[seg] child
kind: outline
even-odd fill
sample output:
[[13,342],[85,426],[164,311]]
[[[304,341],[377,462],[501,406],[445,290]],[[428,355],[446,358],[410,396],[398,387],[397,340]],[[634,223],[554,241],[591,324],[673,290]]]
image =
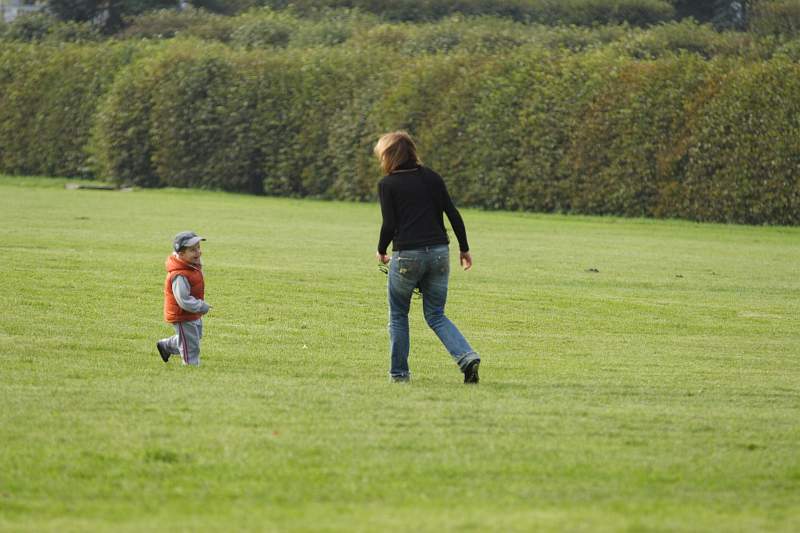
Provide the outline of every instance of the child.
[[164,319],[173,325],[177,335],[156,342],[157,349],[163,361],[168,362],[170,355],[181,354],[183,365],[200,365],[200,341],[202,334],[202,315],[206,314],[212,307],[204,301],[204,280],[202,272],[200,241],[207,240],[193,232],[187,231],[176,234],[173,243],[173,252],[166,260],[167,273],[164,286]]

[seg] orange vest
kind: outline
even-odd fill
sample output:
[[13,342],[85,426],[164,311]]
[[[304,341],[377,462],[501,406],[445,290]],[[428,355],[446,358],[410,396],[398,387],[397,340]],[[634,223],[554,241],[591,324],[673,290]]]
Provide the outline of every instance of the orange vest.
[[204,299],[204,280],[200,265],[192,265],[181,260],[174,255],[170,255],[166,261],[166,265],[167,273],[164,286],[164,320],[171,323],[190,321],[198,319],[203,315],[186,311],[179,306],[174,296],[172,289],[172,283],[176,275],[181,275],[187,278],[190,286],[190,294],[198,299]]

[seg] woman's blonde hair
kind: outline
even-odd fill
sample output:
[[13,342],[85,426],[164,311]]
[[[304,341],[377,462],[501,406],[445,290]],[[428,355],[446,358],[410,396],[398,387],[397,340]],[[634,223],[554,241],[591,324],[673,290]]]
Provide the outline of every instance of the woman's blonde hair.
[[388,175],[404,165],[410,162],[417,165],[421,164],[414,141],[406,131],[395,131],[381,136],[374,148],[374,153],[378,157],[383,172]]

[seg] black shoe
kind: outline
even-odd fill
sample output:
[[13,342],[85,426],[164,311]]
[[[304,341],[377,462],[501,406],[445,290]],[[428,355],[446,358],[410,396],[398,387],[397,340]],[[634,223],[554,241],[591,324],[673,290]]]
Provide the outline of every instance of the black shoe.
[[464,384],[475,384],[479,383],[479,376],[478,371],[480,363],[480,360],[474,360],[467,365],[464,370]]
[[170,355],[167,351],[165,347],[163,346],[161,341],[158,341],[156,344],[157,349],[163,362],[167,363],[169,359]]
[[393,383],[410,383],[410,377],[411,376],[408,375],[404,376],[390,376],[390,381]]

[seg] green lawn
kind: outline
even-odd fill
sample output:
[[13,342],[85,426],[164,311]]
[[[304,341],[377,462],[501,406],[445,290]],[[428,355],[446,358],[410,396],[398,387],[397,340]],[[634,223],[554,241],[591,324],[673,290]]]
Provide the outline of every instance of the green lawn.
[[[388,383],[385,282],[373,259],[379,224],[378,205],[289,200],[183,190],[117,192],[64,189],[64,180],[0,178],[0,529],[18,531],[267,530],[288,531],[798,531],[800,516],[800,229],[707,225],[678,221],[633,220],[463,211],[476,264],[471,272],[452,270],[449,314],[482,356],[481,385],[469,387],[422,318],[420,301],[412,304],[412,384]],[[153,343],[172,331],[162,320],[163,265],[174,233],[193,228],[209,239],[203,246],[208,300],[215,308],[206,319],[201,368],[161,363]]]

